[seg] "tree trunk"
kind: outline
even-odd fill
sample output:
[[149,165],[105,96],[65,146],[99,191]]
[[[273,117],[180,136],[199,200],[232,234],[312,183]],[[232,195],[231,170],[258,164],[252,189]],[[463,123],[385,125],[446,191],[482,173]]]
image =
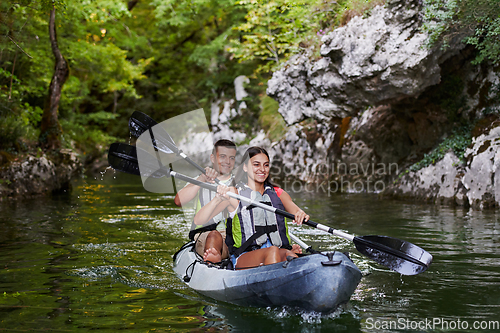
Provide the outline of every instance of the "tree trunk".
[[8,98],[8,102],[9,101],[11,100],[12,92],[13,77],[14,75],[16,62],[17,58],[17,54],[18,52],[16,51],[13,64],[11,77],[10,82],[10,90]]
[[49,35],[52,49],[55,59],[55,64],[54,73],[49,88],[49,92],[46,104],[43,113],[41,123],[41,131],[39,141],[44,149],[59,149],[61,144],[60,141],[61,128],[58,119],[58,110],[62,88],[69,75],[69,69],[68,64],[62,55],[58,47],[57,40],[55,22],[55,9],[54,6],[50,13],[49,28]]
[[139,1],[140,0],[132,0],[128,1],[128,10],[131,11]]

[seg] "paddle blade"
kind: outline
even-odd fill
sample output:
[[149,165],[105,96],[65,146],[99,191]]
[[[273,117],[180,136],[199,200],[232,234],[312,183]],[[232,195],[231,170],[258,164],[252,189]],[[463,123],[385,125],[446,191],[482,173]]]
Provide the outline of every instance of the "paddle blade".
[[138,138],[145,132],[149,132],[150,129],[154,127],[154,147],[160,151],[164,153],[172,153],[178,150],[173,140],[166,130],[159,126],[155,126],[159,124],[153,119],[147,115],[139,111],[135,111],[132,115],[129,120],[129,129],[131,133],[134,137]]
[[129,120],[129,129],[131,133],[134,137],[139,137],[139,136],[150,128],[158,124],[156,121],[147,115],[139,111],[134,111],[132,115]]
[[[122,143],[112,143],[108,152],[108,164],[114,169],[123,172],[135,175],[140,175],[155,178],[160,178],[164,176],[165,172],[160,171],[156,165],[152,166],[147,163],[142,163],[140,168],[137,156],[137,150],[135,146]],[[147,152],[142,153],[147,155]]]
[[432,261],[432,255],[421,248],[411,243],[398,239],[386,236],[381,236],[372,235],[368,236],[359,236],[354,238],[353,241],[358,251],[368,257],[380,264],[404,275],[414,275],[419,274],[427,270]]
[[137,155],[135,147],[129,145],[118,143],[113,143],[110,147],[108,153],[108,162],[111,167],[116,170],[136,175],[140,175],[140,171],[137,159]]

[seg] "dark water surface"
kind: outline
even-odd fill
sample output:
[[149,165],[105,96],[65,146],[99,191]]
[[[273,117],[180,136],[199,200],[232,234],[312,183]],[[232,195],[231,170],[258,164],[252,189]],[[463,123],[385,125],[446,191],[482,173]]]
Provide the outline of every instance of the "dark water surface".
[[353,260],[366,275],[347,305],[326,316],[291,308],[243,308],[216,302],[202,297],[185,286],[172,272],[172,255],[186,240],[189,227],[183,214],[173,203],[173,196],[146,193],[138,178],[109,172],[101,179],[76,180],[72,193],[21,201],[0,202],[0,331],[87,331],[94,330],[147,332],[220,331],[243,332],[362,332],[383,331],[388,328],[407,331],[499,331],[500,311],[500,228],[498,211],[473,211],[428,205],[379,200],[373,195],[337,195],[329,197],[323,194],[294,195],[295,201],[317,221],[357,235],[387,235],[407,240],[421,246],[433,254],[434,262],[429,271],[417,276],[402,276],[387,270],[358,254],[351,243],[308,227],[291,227],[295,234],[318,249],[348,250]]

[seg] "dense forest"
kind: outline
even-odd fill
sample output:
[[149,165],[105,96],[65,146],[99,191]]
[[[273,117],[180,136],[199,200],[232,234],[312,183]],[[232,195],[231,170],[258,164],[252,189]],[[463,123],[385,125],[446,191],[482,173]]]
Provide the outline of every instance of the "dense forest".
[[[90,161],[103,153],[111,142],[127,135],[127,119],[134,110],[141,110],[160,120],[202,107],[208,113],[213,101],[232,91],[234,78],[242,74],[250,78],[247,114],[242,116],[248,118],[234,124],[250,134],[258,127],[270,130],[273,117],[278,117],[277,108],[265,93],[267,79],[291,56],[307,48],[318,58],[322,36],[358,15],[369,15],[372,7],[383,4],[385,0],[294,0],[265,1],[261,0],[83,0],[77,1],[55,0],[5,0],[0,5],[0,151],[2,164],[30,153],[62,148],[69,148],[79,153],[83,160]],[[470,32],[466,42],[477,48],[477,63],[487,60],[498,64],[500,52],[500,0],[470,1],[424,0],[426,23],[421,28],[429,33],[429,46],[440,40],[446,48],[446,41],[457,29],[466,27]]]

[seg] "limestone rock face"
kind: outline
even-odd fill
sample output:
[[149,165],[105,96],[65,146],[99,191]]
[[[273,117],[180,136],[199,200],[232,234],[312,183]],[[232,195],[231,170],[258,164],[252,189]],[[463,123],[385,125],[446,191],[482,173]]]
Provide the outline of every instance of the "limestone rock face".
[[233,141],[238,144],[246,139],[246,134],[240,131],[234,130],[231,127],[231,121],[235,118],[241,115],[244,110],[247,106],[243,98],[249,96],[244,87],[244,83],[249,83],[249,79],[242,75],[235,78],[234,83],[235,94],[234,98],[224,96],[224,94],[217,100],[212,103],[211,108],[211,125],[215,142],[220,139],[228,139]]
[[329,146],[333,143],[334,133],[328,131],[328,127],[323,125],[314,124],[307,126],[297,124],[290,127],[287,133],[283,139],[273,145],[270,150],[270,155],[273,168],[272,172],[274,176],[285,178],[297,178],[302,181],[310,183],[316,182],[320,182],[328,178],[332,173],[332,166],[335,162],[329,158],[327,152]]
[[464,186],[466,190],[466,195],[470,205],[475,208],[484,208],[500,206],[500,127],[495,127],[489,131],[489,133],[483,134],[473,139],[472,148],[467,149],[465,156],[469,161],[467,165],[466,172],[462,180]]
[[462,173],[455,167],[460,164],[460,161],[453,152],[447,152],[445,157],[434,165],[431,165],[415,172],[411,172],[405,175],[398,181],[396,185],[391,186],[384,191],[384,195],[390,195],[408,199],[412,198],[424,201],[433,202],[437,202],[453,204],[458,191]]
[[4,198],[9,197],[13,198],[24,197],[29,197],[61,190],[68,189],[71,178],[81,172],[82,166],[76,154],[70,150],[63,149],[58,152],[53,154],[49,157],[45,155],[40,157],[28,156],[25,160],[18,162],[13,162],[9,165],[0,169],[0,176],[3,181],[0,185],[0,198]]
[[279,111],[289,125],[310,117],[320,120],[327,120],[332,117],[346,117],[365,107],[389,102],[411,96],[416,97],[428,87],[440,82],[440,64],[465,46],[460,43],[461,37],[459,33],[448,49],[443,50],[439,47],[430,49],[425,46],[428,36],[420,31],[420,14],[419,1],[389,0],[385,7],[379,6],[373,9],[369,18],[355,17],[345,26],[336,29],[322,38],[321,55],[324,57],[316,61],[309,61],[309,54],[298,55],[291,59],[284,68],[276,72],[268,83],[267,94],[281,102]]
[[[462,44],[466,32],[457,30],[448,47],[426,47],[427,37],[421,30],[423,10],[421,1],[388,0],[385,6],[375,7],[366,17],[355,17],[347,24],[322,37],[321,58],[314,60],[309,50],[295,56],[276,72],[268,83],[267,93],[279,102],[279,111],[288,125],[288,133],[271,147],[271,155],[276,159],[279,175],[307,183],[329,182],[329,191],[340,183],[342,191],[377,192],[394,197],[412,198],[431,202],[469,206],[480,209],[500,205],[500,177],[498,157],[496,120],[491,120],[487,131],[473,135],[474,140],[466,155],[466,164],[450,150],[441,161],[415,172],[405,172],[408,168],[434,149],[453,132],[454,127],[488,120],[491,114],[497,120],[500,114],[500,77],[498,68],[488,63],[478,66],[471,63],[475,56],[475,48]],[[356,186],[362,181],[364,186]]]

